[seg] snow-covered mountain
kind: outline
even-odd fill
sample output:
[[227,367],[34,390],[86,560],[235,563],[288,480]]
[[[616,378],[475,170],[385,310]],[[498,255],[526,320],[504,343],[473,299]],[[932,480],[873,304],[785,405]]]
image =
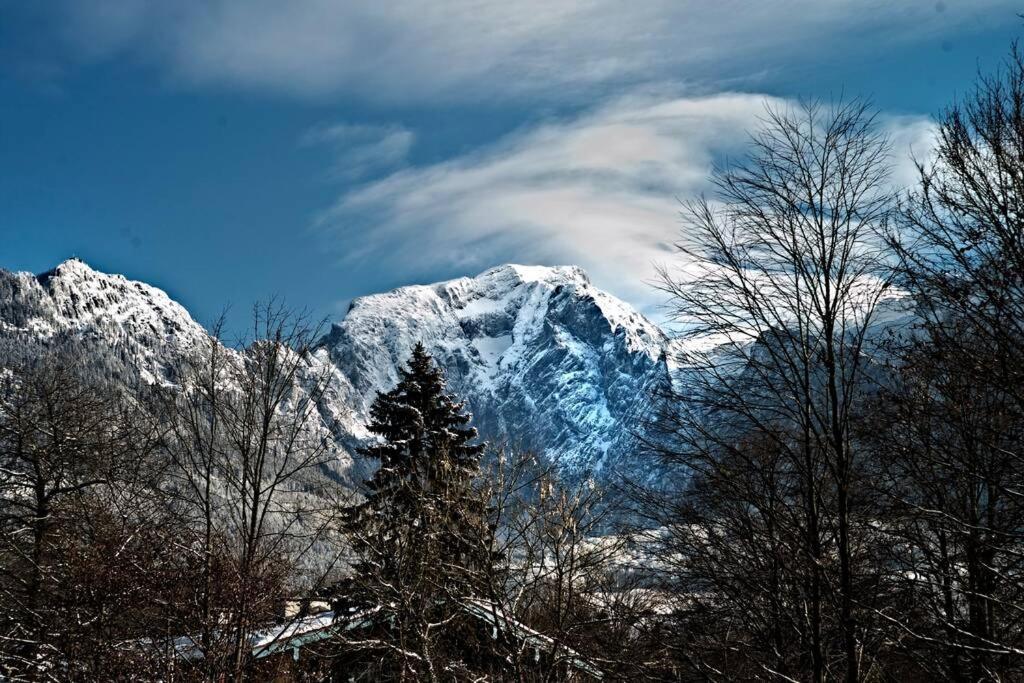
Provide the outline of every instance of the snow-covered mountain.
[[165,382],[174,359],[206,341],[207,333],[182,306],[172,300],[161,289],[117,275],[100,273],[78,259],[70,259],[44,274],[14,273],[0,269],[0,338],[8,350],[59,342],[71,342],[106,356],[107,361],[135,373],[143,382]]
[[594,287],[581,269],[574,267],[531,267],[505,264],[473,278],[463,278],[428,286],[413,286],[354,300],[347,315],[322,341],[332,359],[353,385],[356,411],[364,414],[377,389],[396,383],[396,366],[408,357],[413,343],[422,342],[446,370],[451,388],[468,400],[478,428],[491,439],[507,440],[513,447],[542,451],[565,468],[582,473],[601,470],[631,456],[636,447],[631,431],[653,383],[666,375],[664,356],[667,341],[660,329],[624,303]]
[[[580,268],[505,265],[479,275],[426,286],[412,286],[354,300],[347,315],[320,341],[312,365],[330,364],[331,383],[319,411],[326,427],[345,451],[367,437],[363,426],[376,391],[389,389],[397,380],[396,366],[404,362],[415,342],[422,342],[448,374],[450,387],[467,401],[485,438],[541,452],[568,472],[581,476],[607,474],[618,467],[632,469],[637,446],[633,435],[653,384],[665,381],[667,339],[660,329],[626,304],[594,287]],[[70,260],[41,275],[0,271],[0,365],[4,349],[59,339],[73,339],[146,382],[173,382],[172,359],[206,341],[206,331],[162,291],[146,284],[95,271],[80,260]]]

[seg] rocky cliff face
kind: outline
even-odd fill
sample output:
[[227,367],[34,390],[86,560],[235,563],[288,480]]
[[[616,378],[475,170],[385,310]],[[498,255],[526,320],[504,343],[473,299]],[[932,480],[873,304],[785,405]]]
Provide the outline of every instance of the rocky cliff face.
[[[594,287],[580,268],[505,265],[479,275],[426,286],[412,286],[355,300],[345,317],[321,340],[311,365],[330,364],[331,383],[319,409],[321,417],[344,451],[349,451],[367,436],[363,426],[376,391],[390,388],[397,380],[396,366],[404,362],[415,342],[422,342],[446,371],[451,388],[468,401],[478,427],[487,439],[541,452],[570,474],[603,476],[618,468],[632,469],[637,446],[633,435],[651,387],[667,377],[665,357],[668,341],[659,328],[622,302]],[[0,357],[23,344],[45,344],[69,338],[91,353],[106,355],[109,364],[143,382],[173,382],[173,359],[206,341],[206,331],[161,290],[114,275],[100,273],[73,259],[42,275],[0,272]]]
[[422,342],[446,370],[452,389],[468,400],[478,427],[488,438],[542,452],[565,469],[582,474],[602,471],[630,459],[636,447],[631,434],[637,414],[645,406],[649,385],[664,378],[666,338],[656,326],[622,302],[594,287],[584,272],[576,267],[547,268],[505,265],[476,276],[427,286],[413,286],[355,300],[346,316],[322,341],[332,360],[352,384],[355,410],[363,415],[377,390],[397,382],[395,367],[407,357],[414,343]]

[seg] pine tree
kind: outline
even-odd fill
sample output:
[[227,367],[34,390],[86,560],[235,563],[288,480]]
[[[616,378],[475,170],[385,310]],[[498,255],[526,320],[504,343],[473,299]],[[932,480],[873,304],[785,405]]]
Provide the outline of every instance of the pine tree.
[[421,344],[416,345],[395,389],[378,395],[371,408],[368,430],[379,438],[377,442],[358,451],[378,467],[366,484],[366,500],[348,510],[347,532],[356,557],[354,577],[345,597],[378,611],[378,622],[388,624],[390,641],[401,643],[401,651],[420,653],[405,663],[439,657],[442,647],[431,624],[447,623],[460,612],[459,603],[468,597],[481,597],[494,560],[485,500],[477,488],[484,445],[476,442],[477,433],[463,403],[446,391],[445,377]]
[[446,383],[442,372],[419,342],[414,348],[407,368],[400,369],[401,379],[395,388],[378,396],[371,408],[370,432],[382,438],[382,442],[360,450],[360,454],[378,462],[379,467],[368,484],[371,494],[371,501],[388,499],[388,503],[397,509],[413,513],[425,497],[444,499],[463,494],[463,488],[477,476],[483,445],[470,443],[478,436],[475,428],[467,426],[472,417],[464,412],[464,404],[445,392]]

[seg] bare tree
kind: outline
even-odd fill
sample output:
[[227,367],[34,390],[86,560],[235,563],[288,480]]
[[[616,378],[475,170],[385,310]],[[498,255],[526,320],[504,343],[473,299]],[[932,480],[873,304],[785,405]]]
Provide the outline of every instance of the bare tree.
[[877,454],[878,470],[876,482],[886,510],[880,518],[887,540],[886,564],[897,581],[893,593],[903,595],[884,614],[902,636],[907,654],[919,669],[948,680],[1001,680],[1021,674],[1024,639],[1021,526],[1024,522],[1019,453],[1023,417],[1008,394],[978,379],[977,366],[990,361],[985,345],[963,338],[959,349],[946,342],[938,349],[926,341],[908,344],[897,357],[901,361],[871,417],[870,440]]
[[[800,662],[818,682],[840,665],[848,682],[859,680],[872,635],[859,619],[858,603],[870,593],[858,577],[859,535],[868,525],[857,509],[859,457],[850,426],[864,391],[865,343],[877,306],[887,289],[874,232],[889,218],[888,146],[865,102],[855,101],[826,106],[808,103],[793,111],[769,109],[762,129],[754,135],[746,160],[715,173],[716,196],[685,205],[686,227],[677,248],[686,259],[680,273],[663,270],[663,289],[670,295],[673,316],[685,331],[679,383],[662,397],[669,409],[660,426],[673,437],[659,444],[664,461],[697,485],[714,485],[726,457],[733,460],[730,467],[773,467],[772,478],[761,491],[759,530],[768,549],[778,542],[767,514],[777,510],[771,496],[785,496],[785,514],[799,513],[788,525],[802,536],[798,556],[783,560],[805,595],[785,609],[805,608],[806,617],[792,612],[784,616],[793,623],[805,622],[807,662]],[[750,462],[748,435],[756,436],[756,448],[771,457],[770,462]],[[838,653],[827,629],[830,603],[836,607]],[[763,557],[735,556],[734,562],[762,562]]]
[[222,430],[225,396],[230,390],[227,369],[233,358],[222,342],[223,318],[212,327],[204,347],[193,349],[191,355],[184,356],[176,369],[177,385],[160,391],[155,402],[156,413],[169,432],[164,442],[169,464],[167,492],[171,499],[171,506],[195,534],[185,546],[197,557],[201,568],[197,592],[196,617],[199,644],[203,653],[202,665],[208,677],[225,670],[230,648],[230,634],[220,627],[218,610],[227,606],[226,576],[217,576],[217,570],[225,564],[229,546],[224,527],[226,495],[222,481],[227,455]]
[[158,665],[158,658],[130,644],[175,622],[182,611],[178,579],[189,572],[186,564],[178,561],[174,521],[165,514],[157,487],[161,474],[156,444],[160,436],[138,403],[118,387],[87,379],[75,361],[56,348],[31,362],[6,368],[0,395],[0,512],[0,608],[4,638],[0,651],[5,675],[42,679],[89,676],[108,678]]
[[324,577],[312,577],[312,568],[301,564],[305,553],[318,544],[331,526],[333,506],[324,493],[322,468],[335,454],[332,437],[320,422],[319,405],[330,378],[330,366],[313,357],[316,332],[303,318],[271,303],[254,309],[252,340],[231,351],[218,337],[219,325],[205,346],[183,361],[177,373],[180,383],[165,396],[162,413],[170,428],[168,447],[176,506],[198,533],[193,549],[202,567],[197,640],[203,651],[207,676],[230,670],[235,678],[242,678],[250,665],[250,638],[256,628],[272,621],[286,590],[300,590],[299,577],[306,579],[305,591],[313,589]]
[[880,413],[885,426],[878,447],[891,466],[885,480],[894,508],[892,530],[900,538],[894,558],[918,599],[916,610],[897,620],[920,652],[933,655],[927,664],[940,675],[956,680],[998,679],[1020,675],[1022,651],[1022,552],[1021,439],[1024,411],[1021,383],[1024,360],[1024,220],[1020,210],[1024,198],[1024,58],[1015,46],[1001,73],[980,77],[975,90],[941,117],[934,160],[919,163],[920,188],[905,199],[888,243],[898,258],[900,283],[916,302],[920,323],[892,344],[901,364]]
[[491,646],[513,663],[516,680],[563,680],[572,669],[571,663],[582,658],[612,676],[640,675],[648,672],[648,644],[639,622],[653,610],[649,594],[631,571],[628,536],[614,532],[612,522],[618,510],[608,503],[604,491],[592,481],[565,482],[550,464],[543,464],[534,454],[500,450],[493,454],[487,476],[491,516],[496,530],[492,552],[503,559],[489,578],[487,597],[496,621],[511,617],[552,639],[541,663],[532,643],[507,639]]
[[[938,143],[933,162],[919,162],[920,189],[904,200],[897,229],[890,234],[889,245],[900,259],[901,283],[913,293],[929,323],[928,334],[935,336],[944,334],[943,322],[950,319],[998,351],[1005,362],[987,369],[996,374],[987,381],[1002,379],[1006,389],[1021,402],[1020,365],[1015,362],[1024,352],[1024,218],[1019,210],[1024,198],[1024,57],[1015,45],[1002,73],[980,77],[975,91],[963,102],[947,110],[938,128]],[[949,328],[948,334],[957,334],[957,328]]]

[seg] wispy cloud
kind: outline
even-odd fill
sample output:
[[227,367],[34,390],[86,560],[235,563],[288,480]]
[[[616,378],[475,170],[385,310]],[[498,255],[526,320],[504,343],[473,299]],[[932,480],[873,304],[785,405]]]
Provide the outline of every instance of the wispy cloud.
[[[767,105],[786,106],[786,102],[752,94],[725,94],[703,97],[679,97],[660,92],[623,97],[574,119],[547,123],[518,133],[492,147],[439,164],[402,170],[344,194],[317,222],[352,261],[381,258],[415,278],[441,267],[472,272],[503,261],[580,264],[589,270],[597,283],[651,311],[659,299],[648,283],[654,276],[654,265],[675,259],[671,246],[681,227],[678,201],[708,191],[708,177],[716,160],[743,152],[750,131],[759,125]],[[919,155],[930,149],[931,124],[923,118],[903,117],[882,120],[894,142],[897,180],[911,178],[907,155],[912,144]]]
[[188,85],[220,85],[305,96],[345,93],[368,100],[406,102],[548,95],[564,97],[602,85],[675,80],[696,73],[715,90],[728,78],[745,79],[770,66],[783,69],[804,62],[823,50],[853,58],[892,44],[961,32],[1012,19],[1018,3],[1007,0],[977,0],[945,3],[932,0],[775,0],[769,2],[686,0],[648,0],[630,3],[619,0],[395,0],[306,0],[282,3],[277,0],[213,0],[201,3],[134,0],[103,4],[55,0],[31,11],[46,14],[55,34],[37,36],[40,51],[63,45],[74,59],[97,60],[128,56]]
[[404,162],[415,141],[415,134],[406,128],[396,125],[377,125],[344,123],[316,125],[300,137],[300,144],[304,146],[325,146],[331,149],[335,159],[331,169],[332,176],[349,181],[361,178],[375,171],[387,170]]

